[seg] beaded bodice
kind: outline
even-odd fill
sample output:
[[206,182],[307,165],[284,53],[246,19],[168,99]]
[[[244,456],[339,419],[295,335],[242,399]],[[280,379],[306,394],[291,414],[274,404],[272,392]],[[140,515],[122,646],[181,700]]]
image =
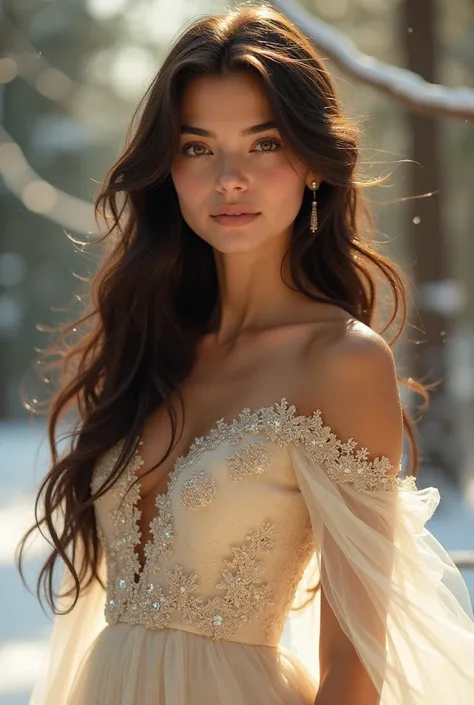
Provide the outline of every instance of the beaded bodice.
[[[139,512],[140,482],[135,483],[127,493],[143,463],[139,446],[121,479],[94,503],[99,535],[105,550],[108,577],[105,616],[110,625],[119,622],[142,624],[151,629],[168,627],[246,643],[277,645],[299,581],[316,547],[308,511],[293,471],[289,449],[294,444],[302,447],[312,461],[323,465],[330,479],[336,482],[352,483],[356,490],[416,489],[414,479],[385,474],[391,463],[384,456],[369,462],[366,449],[357,449],[353,438],[344,443],[324,424],[319,409],[310,416],[298,415],[294,406],[284,400],[255,411],[246,408],[230,424],[220,419],[206,435],[195,439],[188,453],[178,459],[168,479],[167,491],[156,496],[156,516],[150,523],[151,540],[144,546],[145,564],[142,570],[136,549],[140,543]],[[99,459],[94,471],[91,486],[95,493],[109,476],[121,450],[121,442]]]

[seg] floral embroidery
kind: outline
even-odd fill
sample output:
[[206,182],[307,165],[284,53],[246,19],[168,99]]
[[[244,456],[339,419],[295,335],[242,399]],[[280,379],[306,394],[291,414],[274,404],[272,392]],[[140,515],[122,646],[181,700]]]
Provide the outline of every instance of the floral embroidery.
[[275,530],[274,522],[267,522],[259,529],[251,529],[247,535],[245,543],[238,548],[232,547],[233,559],[225,562],[227,569],[222,570],[223,581],[215,586],[217,590],[225,591],[224,597],[215,597],[205,602],[202,597],[191,597],[183,611],[183,623],[196,623],[202,633],[215,639],[231,637],[243,623],[246,623],[265,606],[273,603],[273,596],[266,584],[257,584],[264,565],[257,560],[258,552],[269,553],[274,547],[273,535]]
[[[299,427],[292,426],[293,443],[304,446],[310,461],[323,465],[329,478],[335,483],[352,484],[357,491],[394,491],[399,490],[416,491],[416,479],[413,475],[402,479],[396,474],[386,474],[393,467],[389,459],[385,456],[378,457],[373,460],[367,460],[368,449],[364,447],[356,450],[358,444],[352,437],[346,442],[342,442],[332,431],[330,427],[323,424],[320,410],[316,410],[311,417],[302,416],[296,417],[295,421],[299,422]],[[295,407],[290,405],[288,412],[293,419]],[[284,401],[285,407],[288,402]]]
[[[279,596],[278,609],[274,610],[266,620],[264,628],[265,635],[268,639],[272,640],[281,633],[282,629],[291,609],[298,585],[308,564],[311,557],[315,550],[311,522],[309,520],[302,537],[300,533],[295,550],[291,554],[292,561],[291,565],[287,567],[281,577],[281,581],[279,587]],[[309,595],[304,598],[305,602]]]
[[230,471],[230,476],[234,481],[238,481],[244,477],[255,473],[259,474],[263,473],[270,461],[271,456],[270,451],[265,441],[258,443],[250,443],[238,449],[226,458]]
[[207,472],[201,470],[194,473],[185,482],[180,492],[181,502],[187,509],[196,509],[210,503],[217,490],[216,485],[213,479]]
[[[142,512],[136,507],[140,494],[138,483],[129,489],[129,480],[143,464],[143,459],[136,452],[126,470],[112,487],[110,491],[116,501],[116,505],[112,511],[112,521],[117,530],[108,546],[101,530],[99,535],[107,552],[109,577],[108,586],[108,601],[106,605],[106,613],[119,614],[134,600],[134,578],[140,569],[139,557],[134,548],[140,542],[141,536],[138,523]],[[98,472],[94,474],[91,484],[92,491],[96,493],[108,478],[120,455],[123,445],[121,441],[105,455]],[[123,567],[118,574],[116,555],[120,555]]]
[[[385,472],[393,467],[388,458],[381,456],[371,461],[367,460],[368,452],[367,448],[356,449],[358,444],[351,437],[346,443],[339,440],[330,427],[324,425],[320,410],[315,410],[311,416],[297,415],[295,405],[289,405],[285,397],[281,401],[255,411],[246,408],[230,423],[225,422],[223,418],[219,419],[209,433],[194,440],[187,455],[178,458],[173,475],[198,461],[204,452],[213,450],[226,441],[233,445],[239,444],[246,434],[264,434],[266,439],[274,442],[282,448],[292,443],[304,447],[312,461],[323,464],[330,479],[339,483],[351,483],[359,491],[382,490],[416,490],[416,478],[412,476],[402,478]],[[246,464],[245,453],[256,452],[253,450],[245,451],[246,446],[229,456],[233,474],[239,474],[237,457],[241,453]],[[258,447],[263,446],[263,442],[254,445]],[[245,467],[241,472],[246,473]]]
[[[142,537],[139,525],[141,513],[137,506],[140,496],[140,482],[132,484],[143,462],[138,448],[126,470],[109,491],[117,500],[117,508],[112,511],[113,536],[106,538],[101,534],[107,555],[109,580],[105,613],[108,622],[127,621],[146,624],[155,629],[167,624],[175,611],[181,611],[183,618],[197,625],[202,632],[217,639],[234,634],[239,625],[251,618],[261,606],[273,602],[267,586],[257,584],[261,566],[254,558],[257,551],[267,552],[274,546],[268,535],[275,528],[271,521],[248,535],[244,546],[231,548],[235,558],[225,563],[237,573],[223,569],[224,580],[216,586],[216,590],[226,590],[225,596],[205,600],[202,596],[196,595],[198,580],[196,573],[185,575],[179,562],[170,570],[163,570],[168,589],[153,584],[148,578],[151,572],[159,569],[159,557],[172,558],[174,533],[171,498],[179,473],[199,460],[203,453],[215,449],[224,441],[236,446],[246,434],[264,435],[264,441],[247,445],[226,457],[232,479],[237,480],[251,473],[261,473],[271,460],[267,444],[270,440],[282,448],[292,444],[303,447],[310,460],[323,465],[330,479],[338,483],[350,483],[359,491],[384,490],[416,490],[415,477],[400,478],[386,473],[392,466],[384,455],[369,462],[367,448],[357,449],[357,444],[352,438],[343,444],[323,421],[319,409],[310,416],[297,415],[295,407],[283,398],[280,402],[256,411],[246,408],[229,424],[222,417],[206,435],[195,439],[186,455],[178,458],[168,480],[167,492],[157,495],[155,504],[160,513],[150,522],[151,540],[144,545],[145,565],[142,571],[136,549]],[[216,490],[211,477],[199,471],[182,486],[181,499],[184,505],[194,509],[211,501]],[[95,493],[108,478],[122,448],[121,442],[106,453],[93,477],[91,487]],[[295,576],[291,576],[289,587],[292,591]],[[298,553],[298,565],[303,563]]]

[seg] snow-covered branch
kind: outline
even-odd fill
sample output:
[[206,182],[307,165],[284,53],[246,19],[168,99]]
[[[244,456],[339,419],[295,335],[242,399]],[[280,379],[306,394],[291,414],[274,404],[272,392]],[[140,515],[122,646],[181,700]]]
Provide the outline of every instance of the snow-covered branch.
[[414,110],[432,115],[444,115],[461,119],[474,120],[474,90],[464,87],[450,87],[425,81],[421,76],[406,69],[388,64],[359,51],[356,46],[344,33],[310,13],[293,0],[272,0],[274,5],[281,11],[311,39],[319,50],[329,58],[345,72],[360,81],[372,86]]
[[32,169],[20,147],[7,132],[4,127],[0,125],[0,174],[9,190],[16,195],[26,208],[69,230],[82,234],[97,234],[98,229],[94,217],[93,204],[73,196],[62,191],[43,179]]

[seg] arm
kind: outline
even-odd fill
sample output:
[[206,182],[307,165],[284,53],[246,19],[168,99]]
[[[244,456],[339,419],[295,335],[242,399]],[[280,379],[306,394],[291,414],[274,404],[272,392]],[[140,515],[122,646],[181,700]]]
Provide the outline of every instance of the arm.
[[[322,374],[318,373],[318,407],[324,410],[324,420],[341,439],[356,438],[360,448],[370,448],[369,460],[382,455],[387,456],[393,466],[389,473],[398,472],[401,457],[403,424],[394,362],[391,349],[380,337],[374,335],[345,339],[333,353]],[[330,579],[325,572],[324,555],[331,555],[331,566],[336,562],[342,569],[353,595],[357,595],[357,604],[367,624],[368,631],[385,647],[385,615],[382,608],[375,614],[370,597],[329,532],[323,535],[320,651],[319,651],[321,683],[314,705],[380,705],[380,693],[360,661],[351,639],[342,628],[331,607]],[[353,503],[346,496],[346,503],[354,514],[385,538],[392,540],[390,522],[381,523],[377,516]],[[387,555],[385,570],[389,576],[391,569],[391,556]]]

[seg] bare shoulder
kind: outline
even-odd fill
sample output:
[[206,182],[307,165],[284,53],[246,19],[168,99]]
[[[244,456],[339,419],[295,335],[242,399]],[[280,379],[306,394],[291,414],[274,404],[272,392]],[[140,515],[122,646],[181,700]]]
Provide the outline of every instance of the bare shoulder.
[[[395,362],[392,350],[384,338],[362,322],[350,318],[345,326],[340,326],[334,335],[327,341],[327,345],[323,351],[324,363],[328,365],[328,372],[332,369],[339,375],[346,373],[350,376],[357,370],[359,374],[364,370],[378,374],[388,374],[396,377]],[[312,363],[317,364],[318,355],[314,354]]]
[[368,449],[370,458],[386,455],[396,469],[400,464],[403,442],[403,420],[394,355],[388,343],[378,334],[365,324],[352,319],[342,326],[321,345],[317,341],[309,349],[305,364],[305,390],[300,401],[300,409],[305,415],[319,408],[324,423],[344,442],[351,438],[360,446]]

